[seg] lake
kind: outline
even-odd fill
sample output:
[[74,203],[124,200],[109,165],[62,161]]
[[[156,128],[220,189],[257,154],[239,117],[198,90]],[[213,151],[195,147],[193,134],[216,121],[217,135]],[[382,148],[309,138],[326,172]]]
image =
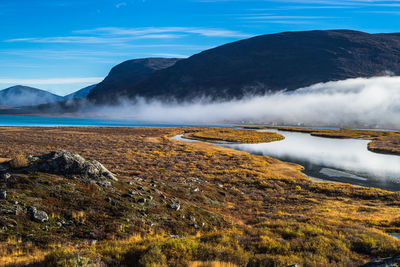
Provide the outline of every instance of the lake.
[[168,127],[201,126],[220,126],[231,127],[231,125],[219,124],[205,124],[175,123],[153,122],[140,121],[118,120],[109,119],[93,118],[67,117],[55,117],[33,116],[9,115],[0,115],[0,126],[41,126],[45,127],[58,126],[82,126],[115,127]]
[[[392,191],[400,191],[400,156],[380,154],[371,152],[367,149],[368,140],[354,139],[339,139],[316,137],[306,133],[302,133],[281,131],[276,131],[286,137],[284,140],[275,142],[255,144],[237,144],[215,143],[218,145],[235,149],[253,154],[268,156],[282,160],[299,164],[305,167],[303,173],[317,181],[321,180],[348,183],[355,185],[381,188]],[[276,130],[260,130],[263,131],[274,131]],[[181,139],[178,135],[177,139]]]

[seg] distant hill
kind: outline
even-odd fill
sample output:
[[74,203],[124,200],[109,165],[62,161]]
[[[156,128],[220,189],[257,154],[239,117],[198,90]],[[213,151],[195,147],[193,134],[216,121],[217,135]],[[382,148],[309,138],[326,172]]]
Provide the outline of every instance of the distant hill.
[[65,96],[64,97],[65,100],[69,99],[78,98],[83,98],[87,97],[91,90],[96,87],[97,84],[94,84],[79,90],[73,93],[69,94]]
[[[396,75],[400,75],[400,34],[371,34],[348,30],[330,30],[320,31],[289,32],[259,36],[231,43],[202,52],[186,59],[182,59],[171,66],[166,68],[146,68],[146,64],[140,61],[128,61],[117,66],[111,71],[109,76],[89,94],[89,99],[107,101],[112,94],[114,100],[118,95],[131,98],[138,96],[150,98],[158,98],[193,99],[199,96],[206,96],[212,99],[223,99],[240,98],[247,95],[260,94],[282,90],[292,90],[317,83],[359,77],[365,77],[378,76],[390,73]],[[137,75],[145,74],[138,80]]]
[[63,97],[56,95],[46,91],[35,88],[24,86],[18,85],[0,91],[0,106],[15,107],[26,106],[30,106],[50,103],[59,101],[63,100]]
[[119,96],[131,94],[127,90],[132,86],[149,77],[156,71],[173,66],[180,59],[174,58],[146,58],[142,59],[135,59],[126,61],[112,68],[110,72],[106,78],[89,92],[88,98],[100,103],[113,101],[117,100]]

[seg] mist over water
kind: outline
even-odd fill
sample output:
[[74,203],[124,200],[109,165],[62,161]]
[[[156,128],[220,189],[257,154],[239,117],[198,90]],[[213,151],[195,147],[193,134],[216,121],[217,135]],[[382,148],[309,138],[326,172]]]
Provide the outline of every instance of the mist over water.
[[309,87],[299,89],[294,92],[283,92],[261,96],[253,96],[238,100],[215,102],[209,101],[205,98],[201,98],[196,101],[182,103],[174,102],[164,103],[160,101],[150,101],[139,98],[133,104],[124,100],[119,106],[96,108],[95,112],[101,116],[152,121],[177,122],[234,122],[247,121],[265,123],[272,123],[293,125],[302,124],[306,125],[362,127],[377,128],[400,128],[400,77],[380,77],[376,78],[361,78],[317,84]]

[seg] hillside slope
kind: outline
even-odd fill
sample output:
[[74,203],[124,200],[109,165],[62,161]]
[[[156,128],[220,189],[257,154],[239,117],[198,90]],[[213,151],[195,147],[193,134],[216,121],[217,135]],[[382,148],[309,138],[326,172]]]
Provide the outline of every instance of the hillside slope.
[[112,101],[116,101],[119,96],[123,96],[128,94],[127,89],[142,80],[148,77],[156,71],[169,67],[175,64],[180,59],[172,58],[146,58],[142,59],[135,59],[126,61],[112,68],[108,76],[94,88],[89,92],[88,98],[99,103]]
[[15,107],[24,106],[28,106],[44,104],[60,101],[63,99],[62,97],[40,89],[25,86],[17,85],[19,86],[14,86],[0,91],[0,106]]
[[[132,98],[137,96],[165,98],[192,99],[201,96],[206,96],[212,99],[223,99],[240,98],[246,95],[257,94],[263,94],[270,91],[292,90],[317,83],[359,77],[368,77],[389,74],[400,75],[400,34],[371,34],[347,30],[331,30],[327,31],[287,32],[260,36],[231,43],[199,53],[189,58],[181,60],[171,67],[157,71],[140,82],[133,83],[128,80],[108,81],[115,84],[113,94],[126,95]],[[90,99],[100,99],[104,93],[100,90],[94,90],[97,94],[91,94]],[[120,69],[116,68],[112,72],[116,78]]]
[[91,90],[96,87],[97,84],[95,84],[83,88],[77,91],[72,93],[65,96],[64,97],[65,100],[77,98],[83,98],[87,97]]

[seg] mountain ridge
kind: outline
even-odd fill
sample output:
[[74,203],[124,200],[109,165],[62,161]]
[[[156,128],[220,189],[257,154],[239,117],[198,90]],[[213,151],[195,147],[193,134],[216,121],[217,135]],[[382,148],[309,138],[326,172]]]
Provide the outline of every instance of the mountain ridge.
[[[186,59],[179,60],[171,66],[154,72],[146,78],[131,83],[119,84],[119,89],[113,90],[113,99],[118,97],[134,99],[138,97],[185,100],[191,100],[204,96],[215,100],[241,98],[253,94],[257,95],[284,90],[290,91],[317,83],[363,77],[365,78],[390,74],[400,75],[400,33],[371,34],[357,31],[343,30],[324,30],[292,32],[262,35],[230,43],[198,53]],[[89,99],[95,101],[100,99],[99,95],[89,94]]]
[[10,87],[0,90],[0,105],[10,107],[29,106],[34,105],[45,104],[60,101],[64,98],[63,97],[44,90],[32,87],[20,85]]

